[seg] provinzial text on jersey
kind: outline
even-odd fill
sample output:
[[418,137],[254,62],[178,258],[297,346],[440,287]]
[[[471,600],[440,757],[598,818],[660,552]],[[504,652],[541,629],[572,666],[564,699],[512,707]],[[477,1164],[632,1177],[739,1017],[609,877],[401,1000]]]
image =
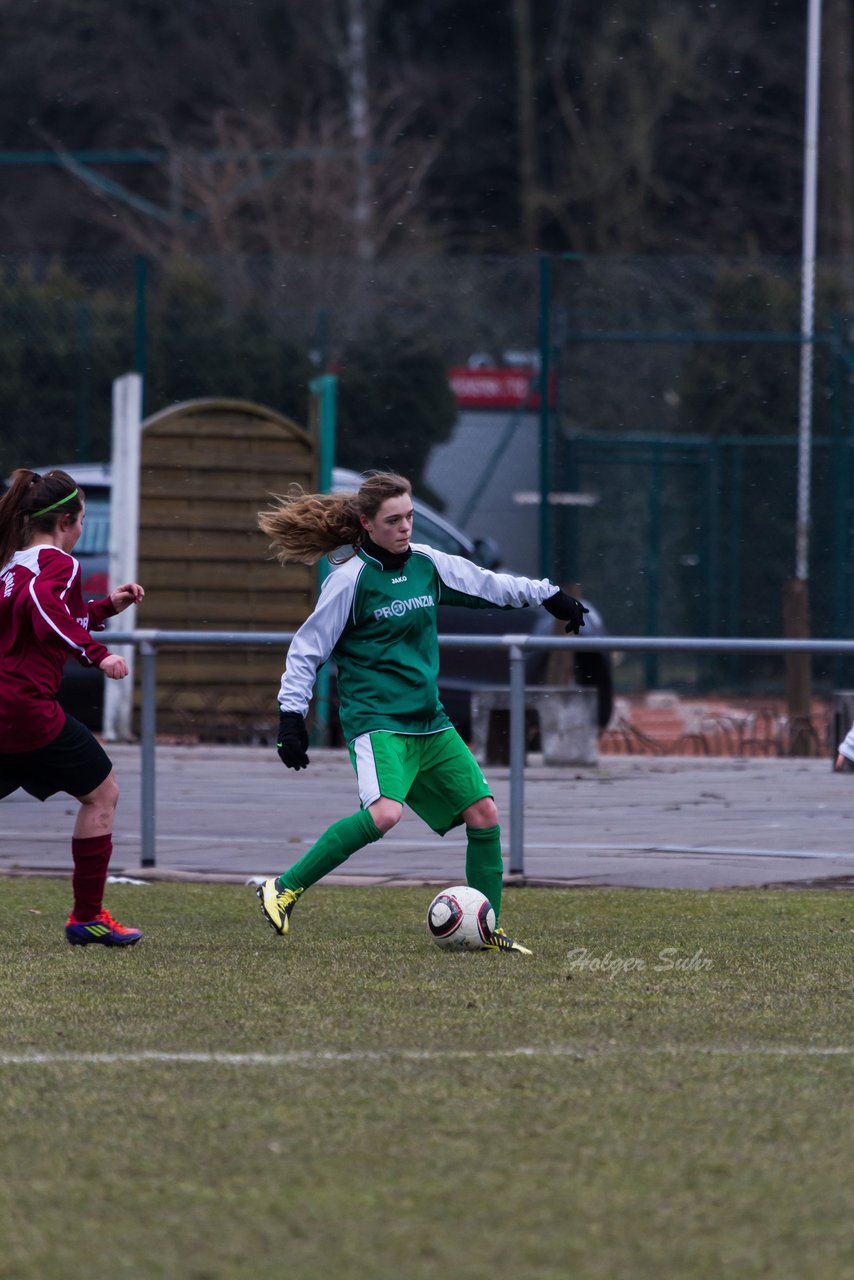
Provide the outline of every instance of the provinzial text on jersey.
[[418,608],[431,608],[435,605],[432,594],[427,594],[405,600],[395,600],[389,605],[374,610],[375,619],[394,617],[403,617],[408,611]]

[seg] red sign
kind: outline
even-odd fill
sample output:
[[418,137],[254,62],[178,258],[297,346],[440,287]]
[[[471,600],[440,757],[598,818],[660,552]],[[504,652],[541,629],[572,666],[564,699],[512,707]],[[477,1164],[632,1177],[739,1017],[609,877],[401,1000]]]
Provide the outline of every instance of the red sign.
[[[532,410],[539,408],[539,373],[515,368],[498,367],[475,368],[457,367],[449,370],[449,381],[459,406],[467,408],[500,409],[525,407]],[[554,375],[549,374],[549,401],[553,406],[555,397]]]

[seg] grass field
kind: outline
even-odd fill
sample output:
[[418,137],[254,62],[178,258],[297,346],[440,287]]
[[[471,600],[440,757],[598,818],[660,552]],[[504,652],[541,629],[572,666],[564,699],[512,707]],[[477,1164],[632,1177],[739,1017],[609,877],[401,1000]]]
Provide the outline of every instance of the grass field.
[[50,1280],[82,1275],[199,1280],[286,1276],[294,1280],[425,1280],[436,1277],[578,1280],[854,1277],[852,898],[845,892],[507,891],[503,921],[535,955],[443,954],[427,938],[423,922],[430,890],[316,888],[296,907],[290,939],[278,939],[264,926],[250,888],[192,885],[112,886],[108,903],[118,918],[145,928],[144,942],[129,951],[68,948],[61,933],[69,886],[56,880],[5,880],[0,906],[0,1278]]

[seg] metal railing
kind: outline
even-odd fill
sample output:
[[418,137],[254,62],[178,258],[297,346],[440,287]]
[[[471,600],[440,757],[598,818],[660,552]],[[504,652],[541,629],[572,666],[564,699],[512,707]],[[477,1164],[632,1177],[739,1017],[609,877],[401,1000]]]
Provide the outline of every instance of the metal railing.
[[[440,647],[508,650],[510,700],[509,757],[509,871],[524,875],[524,778],[526,757],[525,742],[525,652],[532,650],[679,652],[683,653],[848,655],[854,657],[854,640],[752,639],[617,636],[596,638],[519,635],[509,633],[503,636],[456,635],[439,637]],[[140,656],[141,837],[142,867],[156,866],[156,661],[158,649],[167,646],[234,647],[277,646],[284,651],[293,639],[294,632],[211,632],[138,629],[126,632],[109,630],[109,645],[134,645]]]

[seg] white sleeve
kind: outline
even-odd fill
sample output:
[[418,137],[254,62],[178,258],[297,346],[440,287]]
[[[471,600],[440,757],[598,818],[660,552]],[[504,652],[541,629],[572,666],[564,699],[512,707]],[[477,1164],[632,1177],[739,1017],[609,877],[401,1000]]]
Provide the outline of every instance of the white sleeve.
[[[515,607],[536,606],[555,595],[559,588],[548,579],[534,579],[487,570],[462,557],[447,554],[429,546],[412,544],[413,553],[424,554],[433,561],[441,582],[450,592],[469,597],[478,602],[486,602],[497,607]],[[456,603],[445,596],[445,603]],[[466,601],[455,601],[462,604]]]
[[844,740],[839,745],[838,752],[849,760],[854,761],[854,725],[853,723]]
[[282,677],[278,697],[280,710],[297,712],[303,716],[307,714],[318,670],[329,658],[349,619],[362,562],[355,558],[330,574],[324,582],[315,609],[296,633],[288,651],[285,670]]

